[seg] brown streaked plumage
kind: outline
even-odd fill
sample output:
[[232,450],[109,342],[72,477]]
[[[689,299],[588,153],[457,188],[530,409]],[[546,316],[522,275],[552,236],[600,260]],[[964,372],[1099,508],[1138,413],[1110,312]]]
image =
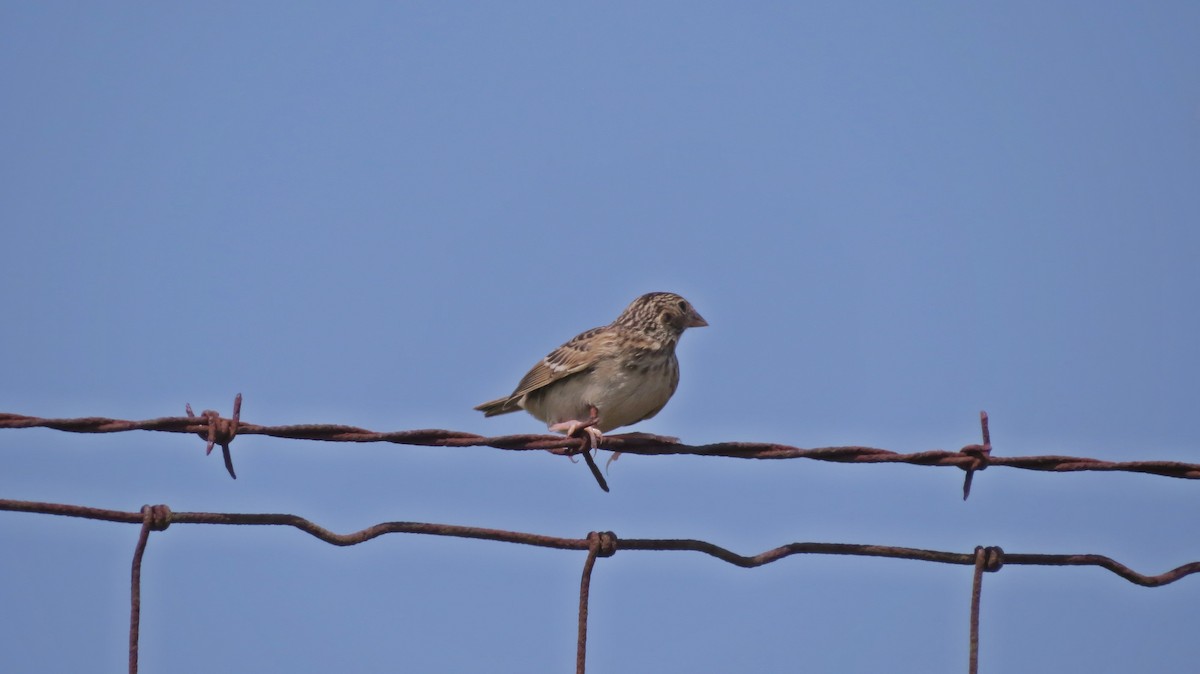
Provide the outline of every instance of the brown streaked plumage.
[[476,406],[488,417],[524,409],[556,431],[572,434],[582,427],[589,433],[593,448],[599,442],[601,433],[651,418],[664,407],[678,386],[679,372],[675,351],[680,336],[687,328],[707,326],[706,322],[685,299],[675,293],[655,292],[638,297],[611,324],[585,331],[553,351],[529,371],[510,395]]

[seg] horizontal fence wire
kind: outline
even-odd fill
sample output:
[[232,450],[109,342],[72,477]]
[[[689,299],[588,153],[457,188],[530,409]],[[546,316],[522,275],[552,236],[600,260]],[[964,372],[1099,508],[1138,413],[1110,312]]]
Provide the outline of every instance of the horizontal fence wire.
[[[254,435],[328,442],[382,442],[405,445],[447,447],[486,447],[514,451],[540,450],[559,455],[582,455],[603,490],[609,491],[605,480],[587,450],[587,438],[534,434],[485,436],[459,431],[430,429],[378,432],[352,426],[332,424],[312,424],[263,426],[240,421],[241,397],[235,397],[233,416],[228,419],[209,409],[196,417],[188,405],[187,416],[134,421],[99,417],[55,419],[0,412],[0,428],[46,428],[75,433],[111,433],[137,430],[196,434],[208,441],[207,452],[220,445],[228,472],[235,479],[230,444],[236,435]],[[1200,479],[1200,464],[1158,460],[1114,462],[1082,457],[1055,455],[1029,456],[993,456],[987,412],[980,412],[983,444],[969,444],[956,451],[938,450],[904,453],[864,446],[805,448],[775,443],[749,442],[725,442],[700,445],[686,445],[673,438],[642,433],[605,434],[599,448],[620,453],[644,455],[687,455],[752,459],[805,459],[842,463],[900,463],[923,466],[953,466],[966,471],[963,490],[964,500],[969,494],[975,472],[994,466],[1052,472],[1103,471],[1128,472],[1184,479]]]
[[0,511],[44,514],[142,525],[131,570],[131,595],[129,672],[137,673],[140,606],[140,584],[142,559],[151,531],[163,531],[174,524],[290,526],[336,547],[357,545],[386,534],[417,534],[485,540],[563,550],[587,551],[580,587],[576,671],[582,674],[585,668],[589,589],[593,567],[598,557],[611,557],[619,551],[679,551],[698,552],[742,568],[760,567],[796,555],[810,554],[892,558],[975,567],[970,614],[970,672],[977,672],[979,598],[983,572],[997,572],[1004,566],[1092,566],[1102,568],[1134,584],[1146,587],[1160,587],[1200,572],[1200,561],[1187,563],[1157,575],[1142,574],[1109,557],[1097,554],[1038,554],[1005,552],[999,547],[977,547],[971,554],[896,546],[839,543],[793,542],[747,557],[708,541],[689,539],[620,538],[612,532],[590,532],[583,538],[567,538],[524,532],[444,524],[412,522],[384,522],[347,534],[337,534],[303,517],[290,514],[194,512],[172,512],[167,505],[144,506],[139,512],[113,510],[66,504],[0,499]]
[[[582,674],[585,666],[589,588],[596,559],[614,555],[618,550],[699,552],[739,567],[754,568],[795,555],[808,554],[878,557],[970,566],[974,568],[970,613],[969,673],[978,672],[979,607],[983,574],[1008,565],[1066,566],[1097,566],[1142,587],[1159,587],[1200,571],[1200,561],[1188,563],[1157,575],[1142,574],[1109,557],[1096,554],[1006,553],[998,547],[977,547],[971,554],[904,547],[839,543],[793,542],[748,557],[707,541],[691,539],[623,539],[610,532],[590,532],[585,538],[566,538],[524,532],[418,522],[384,522],[349,534],[338,534],[296,514],[173,512],[166,505],[144,506],[139,512],[110,510],[77,505],[0,499],[0,511],[35,513],[142,525],[131,568],[131,600],[128,671],[137,673],[142,558],[152,531],[163,531],[172,524],[290,526],[335,546],[353,546],[386,534],[417,534],[486,540],[564,550],[586,551],[579,598],[576,672]],[[541,435],[486,436],[439,429],[378,432],[351,426],[330,424],[263,426],[240,421],[242,397],[237,395],[230,419],[208,409],[197,416],[187,404],[185,416],[136,421],[97,417],[59,419],[0,413],[0,428],[46,428],[75,433],[107,433],[139,430],[197,434],[207,441],[206,453],[220,445],[227,471],[236,479],[229,445],[238,434],[331,442],[384,442],[414,446],[489,447],[505,450],[540,450],[559,455],[582,455],[603,490],[609,490],[588,449],[587,438]],[[807,449],[774,443],[730,442],[694,446],[680,443],[677,439],[641,433],[605,435],[599,448],[621,453],[648,455],[679,454],[754,459],[807,459],[843,463],[901,463],[924,466],[954,466],[966,471],[962,498],[969,496],[973,474],[992,465],[1049,472],[1119,471],[1185,479],[1200,479],[1200,464],[1165,461],[1112,462],[1072,456],[993,457],[988,416],[981,411],[982,444],[969,444],[957,451],[936,450],[906,454],[870,447],[850,446]]]

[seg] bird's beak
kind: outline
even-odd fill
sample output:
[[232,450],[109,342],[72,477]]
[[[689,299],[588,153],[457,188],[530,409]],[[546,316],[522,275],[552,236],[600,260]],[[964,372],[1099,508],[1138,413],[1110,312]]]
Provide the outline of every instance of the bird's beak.
[[687,328],[700,327],[705,327],[709,325],[705,319],[699,314],[693,310],[686,325]]

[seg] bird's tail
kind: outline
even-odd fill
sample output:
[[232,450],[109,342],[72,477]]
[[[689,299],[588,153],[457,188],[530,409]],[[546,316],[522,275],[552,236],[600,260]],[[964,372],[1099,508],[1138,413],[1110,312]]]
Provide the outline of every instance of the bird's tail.
[[482,411],[486,417],[490,417],[515,412],[522,409],[519,404],[519,399],[515,399],[511,397],[507,397],[490,401],[477,406],[474,409]]

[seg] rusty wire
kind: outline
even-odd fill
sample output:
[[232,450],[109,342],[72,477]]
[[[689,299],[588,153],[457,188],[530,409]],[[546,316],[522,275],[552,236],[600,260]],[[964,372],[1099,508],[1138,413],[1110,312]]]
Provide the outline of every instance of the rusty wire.
[[968,674],[978,674],[979,616],[983,575],[985,571],[992,572],[998,571],[1003,564],[1003,551],[997,547],[990,547],[976,546],[974,553],[974,567],[969,624],[970,635],[969,640],[969,655]]
[[1187,563],[1157,575],[1144,575],[1106,556],[1094,554],[1009,554],[997,547],[978,547],[970,554],[904,547],[839,543],[793,542],[747,557],[706,541],[690,539],[619,539],[613,532],[592,532],[580,540],[522,532],[442,524],[410,522],[385,522],[348,534],[336,534],[300,516],[289,514],[190,512],[172,512],[166,505],[144,506],[140,512],[120,511],[65,504],[0,499],[0,511],[36,513],[142,525],[132,564],[129,672],[137,672],[138,620],[140,613],[140,582],[142,557],[151,531],[164,531],[170,524],[263,525],[291,526],[335,546],[355,545],[389,533],[406,533],[488,540],[556,549],[587,551],[580,587],[576,669],[579,674],[584,673],[590,582],[596,558],[611,556],[621,550],[700,552],[740,567],[751,568],[772,563],[793,555],[813,554],[879,557],[972,566],[974,570],[971,603],[970,640],[970,672],[977,672],[980,591],[983,572],[995,572],[1008,565],[1089,566],[1104,568],[1130,582],[1145,587],[1163,586],[1200,572],[1200,561]]
[[[965,470],[964,499],[969,495],[974,474],[992,466],[1055,472],[1098,471],[1130,472],[1185,479],[1200,479],[1200,464],[1169,461],[1107,461],[1090,458],[1057,455],[1004,457],[993,455],[987,413],[980,413],[983,444],[968,444],[958,451],[932,450],[907,454],[864,446],[843,446],[806,449],[777,443],[727,442],[694,446],[680,443],[675,439],[643,433],[605,435],[600,448],[622,453],[646,455],[668,455],[679,454],[750,459],[805,459],[841,463],[901,463],[924,466],[952,466]],[[139,430],[197,434],[207,440],[209,453],[214,445],[221,445],[227,471],[235,478],[229,447],[235,435],[255,435],[329,442],[385,442],[404,445],[450,447],[487,447],[515,451],[541,450],[560,455],[577,455],[585,449],[587,440],[556,435],[525,434],[489,437],[465,432],[435,429],[378,432],[346,425],[318,424],[263,426],[240,421],[241,394],[235,398],[233,418],[225,419],[210,409],[198,416],[170,417],[136,421],[97,417],[54,419],[0,412],[0,428],[46,428],[75,433],[106,433]],[[608,488],[591,459],[587,463],[604,490]]]
[[[1104,555],[1009,554],[996,547],[979,547],[969,554],[900,547],[837,543],[794,542],[747,557],[706,541],[687,539],[619,539],[611,532],[592,532],[581,540],[521,532],[418,522],[385,522],[348,534],[336,534],[304,518],[289,514],[172,512],[164,505],[144,507],[137,513],[63,504],[0,499],[0,510],[37,513],[142,524],[131,567],[131,601],[129,647],[129,672],[137,673],[141,566],[150,531],[163,531],[171,524],[280,525],[294,527],[332,545],[352,546],[392,532],[479,539],[587,552],[580,584],[576,671],[581,674],[585,671],[588,610],[591,578],[596,559],[624,550],[700,552],[742,568],[754,568],[797,554],[870,556],[974,566],[970,616],[969,673],[977,673],[980,598],[983,573],[997,571],[1004,565],[1099,566],[1137,585],[1156,588],[1200,571],[1200,560],[1157,575],[1143,575]],[[261,426],[240,421],[242,396],[238,394],[229,420],[208,409],[197,416],[187,404],[187,416],[135,421],[96,417],[55,420],[0,412],[0,428],[46,428],[79,433],[103,433],[142,430],[197,434],[207,442],[206,454],[219,444],[228,473],[236,480],[229,446],[238,434],[337,442],[384,442],[422,446],[463,447],[484,446],[508,450],[539,450],[570,456],[582,453],[599,485],[608,492],[606,482],[586,449],[586,440],[553,435],[515,435],[491,437],[462,432],[433,429],[390,432],[376,432],[351,426],[324,424]],[[983,444],[969,444],[956,452],[937,450],[905,454],[875,448],[854,446],[807,449],[772,443],[729,442],[695,446],[682,444],[675,439],[641,433],[607,435],[600,447],[617,452],[647,455],[682,454],[762,459],[804,458],[843,463],[904,463],[927,466],[954,466],[964,470],[963,499],[969,495],[974,474],[993,465],[1040,471],[1123,471],[1186,479],[1200,479],[1200,464],[1160,461],[1113,462],[1070,456],[993,457],[987,413],[980,413]]]
[[142,560],[151,531],[163,531],[169,526],[171,513],[166,505],[151,506],[147,505],[142,507],[141,512],[143,519],[139,536],[135,549],[131,569],[131,602],[129,640],[129,663],[128,667],[130,674],[136,674],[138,667],[138,650],[140,619],[140,596]]
[[617,537],[611,532],[590,532],[587,537],[588,544],[588,554],[582,572],[579,603],[577,642],[576,674],[585,674],[588,609],[591,577],[595,562],[598,557],[609,557],[615,554],[617,547]]

